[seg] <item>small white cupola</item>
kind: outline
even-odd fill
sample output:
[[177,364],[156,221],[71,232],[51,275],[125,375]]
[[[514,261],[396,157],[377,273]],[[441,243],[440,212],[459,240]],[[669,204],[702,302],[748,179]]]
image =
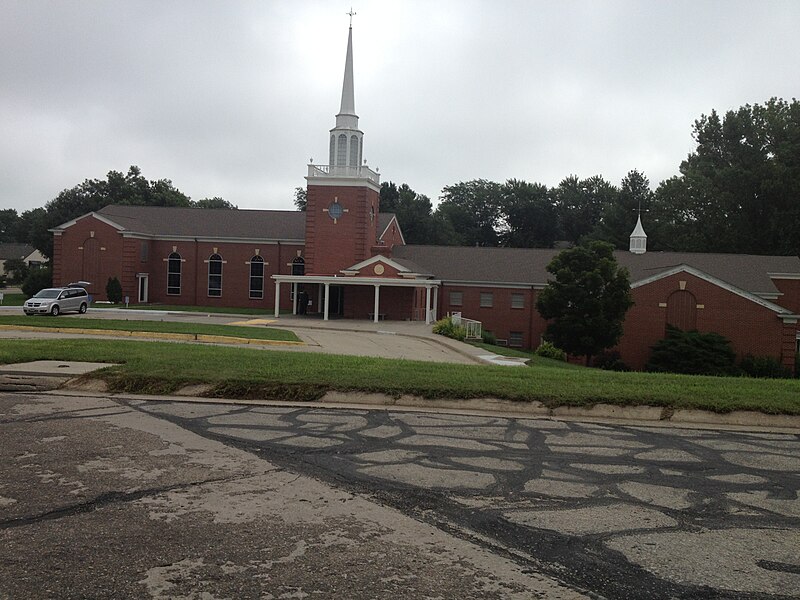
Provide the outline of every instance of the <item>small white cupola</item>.
[[629,252],[636,254],[643,254],[646,252],[647,236],[643,228],[641,221],[641,213],[638,216],[636,225],[630,237],[630,241]]

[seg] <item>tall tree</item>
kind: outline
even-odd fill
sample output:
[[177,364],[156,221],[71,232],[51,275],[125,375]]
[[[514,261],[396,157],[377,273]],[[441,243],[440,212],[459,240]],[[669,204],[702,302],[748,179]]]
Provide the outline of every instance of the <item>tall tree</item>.
[[45,205],[44,212],[31,215],[29,233],[30,243],[48,257],[52,257],[53,241],[49,229],[72,219],[110,204],[120,204],[158,206],[191,206],[190,198],[175,188],[170,180],[165,179],[153,181],[146,180],[137,166],[131,166],[125,175],[116,171],[110,171],[105,180],[86,180],[73,188],[62,191],[58,196]]
[[294,191],[294,197],[293,201],[298,211],[305,211],[307,206],[307,192],[306,188],[300,187],[296,187]]
[[550,248],[558,236],[558,216],[546,186],[513,179],[511,179],[501,186],[501,228],[500,239],[503,246],[523,248]]
[[[686,236],[694,241],[698,250],[764,254],[800,254],[800,102],[795,99],[790,102],[774,98],[761,105],[745,105],[720,117],[716,111],[703,115],[694,123],[693,134],[697,147],[680,166],[680,176],[669,183],[671,194],[663,196],[666,203],[677,198],[684,204],[685,214],[690,217],[682,224]],[[672,214],[681,210],[666,206]]]
[[5,242],[12,242],[17,240],[15,234],[19,223],[20,217],[15,209],[4,209],[0,211],[0,243]]
[[500,207],[502,198],[501,186],[497,183],[479,179],[447,186],[443,190],[437,213],[442,218],[450,223],[458,238],[459,245],[497,246]]
[[552,320],[547,325],[545,338],[570,354],[585,356],[587,365],[591,364],[591,358],[604,349],[614,346],[622,336],[622,325],[626,311],[633,305],[628,271],[618,266],[613,254],[613,247],[606,242],[594,241],[586,245],[565,250],[556,255],[546,268],[553,276],[538,296],[536,306],[543,318]]
[[553,199],[558,214],[560,229],[563,239],[576,244],[592,232],[600,220],[605,208],[615,202],[619,191],[615,186],[598,175],[581,180],[576,175],[571,175],[562,181],[552,192]]
[[419,244],[430,243],[436,226],[433,217],[431,200],[426,196],[415,192],[411,187],[404,183],[398,187],[392,182],[384,182],[381,187],[380,194],[380,212],[390,212],[395,214],[401,227],[406,243],[411,244]]

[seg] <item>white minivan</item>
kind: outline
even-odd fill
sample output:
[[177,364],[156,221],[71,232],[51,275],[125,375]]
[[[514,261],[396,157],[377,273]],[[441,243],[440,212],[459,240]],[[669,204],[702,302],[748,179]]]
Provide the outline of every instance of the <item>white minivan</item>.
[[66,287],[64,288],[47,288],[40,291],[24,303],[23,308],[24,313],[29,316],[37,314],[49,314],[56,316],[63,312],[74,311],[83,314],[88,310],[89,298],[87,291],[81,287]]

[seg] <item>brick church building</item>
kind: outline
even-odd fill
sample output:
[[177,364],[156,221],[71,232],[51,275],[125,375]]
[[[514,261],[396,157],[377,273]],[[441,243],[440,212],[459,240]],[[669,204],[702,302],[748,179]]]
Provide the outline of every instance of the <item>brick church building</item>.
[[[144,303],[259,308],[275,316],[289,311],[323,319],[337,318],[433,321],[450,312],[460,312],[512,346],[531,349],[539,344],[547,324],[534,308],[537,295],[548,281],[546,267],[558,250],[406,245],[396,216],[380,212],[380,176],[363,162],[363,137],[355,111],[351,27],[348,38],[341,106],[330,134],[328,165],[308,164],[306,211],[228,210],[110,205],[54,228],[53,278],[55,286],[78,280],[91,281],[90,291],[98,301],[104,299],[106,279],[117,276],[132,304]],[[646,252],[646,235],[639,219],[632,234],[629,252],[616,252],[617,261],[630,271],[635,306],[627,313],[619,349],[623,360],[634,368],[643,368],[654,343],[664,337],[667,323],[685,330],[713,331],[728,337],[739,355],[772,356],[792,369],[800,341],[800,257]]]

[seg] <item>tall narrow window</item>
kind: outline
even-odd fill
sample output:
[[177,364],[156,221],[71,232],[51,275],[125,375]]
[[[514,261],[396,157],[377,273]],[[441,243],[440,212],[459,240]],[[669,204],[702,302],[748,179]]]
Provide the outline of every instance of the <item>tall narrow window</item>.
[[347,137],[345,134],[341,134],[338,136],[337,147],[336,166],[346,166],[347,162]]
[[303,276],[305,269],[304,259],[299,256],[294,258],[292,262],[292,276]]
[[221,297],[222,281],[222,274],[223,262],[221,256],[218,254],[212,254],[208,261],[208,296],[213,297]]
[[181,255],[176,252],[172,252],[168,257],[167,286],[167,295],[180,295],[181,291],[181,274],[182,262]]
[[331,166],[335,165],[335,160],[336,138],[333,134],[330,137],[329,163]]
[[249,292],[249,298],[254,299],[263,299],[264,269],[264,259],[260,256],[256,255],[251,258],[250,263]]
[[352,135],[350,139],[350,165],[355,167],[359,166],[359,155],[358,157],[359,149],[359,141],[357,136]]

